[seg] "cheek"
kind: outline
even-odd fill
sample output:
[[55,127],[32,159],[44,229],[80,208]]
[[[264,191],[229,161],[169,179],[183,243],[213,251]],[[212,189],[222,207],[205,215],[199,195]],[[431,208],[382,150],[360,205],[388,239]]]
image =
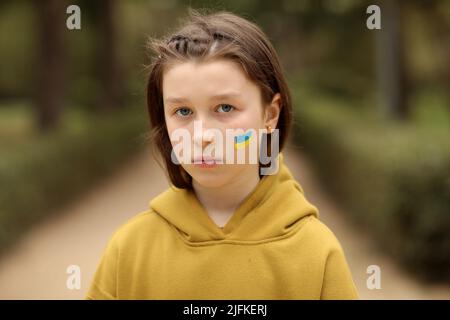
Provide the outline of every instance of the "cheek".
[[177,128],[175,128],[168,123],[166,123],[167,131],[169,138],[173,145],[174,142],[172,141],[173,137],[173,134],[176,129]]
[[176,131],[181,131],[181,130],[185,131],[186,129],[183,125],[178,122],[173,120],[174,119],[166,118],[166,126],[169,137],[169,138],[173,138],[172,137]]
[[240,115],[234,119],[233,120],[233,121],[229,123],[230,127],[235,128],[251,129],[249,128],[257,129],[262,128],[264,125],[263,117],[262,115],[262,111],[260,110],[254,109],[256,108],[251,108],[240,113]]

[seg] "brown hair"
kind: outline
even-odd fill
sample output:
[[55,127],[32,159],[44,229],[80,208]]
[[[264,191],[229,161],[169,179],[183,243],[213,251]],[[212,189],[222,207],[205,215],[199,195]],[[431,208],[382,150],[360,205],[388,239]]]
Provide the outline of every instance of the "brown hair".
[[192,178],[181,166],[173,163],[171,159],[171,152],[172,148],[165,122],[162,87],[164,67],[172,63],[181,61],[198,60],[203,61],[224,58],[238,63],[244,71],[261,89],[263,104],[269,104],[276,93],[281,93],[281,111],[276,128],[279,129],[279,150],[281,151],[287,139],[292,120],[292,107],[291,96],[276,52],[267,37],[256,24],[229,12],[223,11],[207,14],[203,14],[196,10],[189,9],[189,15],[179,30],[164,39],[150,39],[150,47],[156,54],[151,62],[147,88],[147,105],[152,129],[150,133],[153,145],[160,153],[165,163],[168,175],[173,185],[179,188],[192,188]]

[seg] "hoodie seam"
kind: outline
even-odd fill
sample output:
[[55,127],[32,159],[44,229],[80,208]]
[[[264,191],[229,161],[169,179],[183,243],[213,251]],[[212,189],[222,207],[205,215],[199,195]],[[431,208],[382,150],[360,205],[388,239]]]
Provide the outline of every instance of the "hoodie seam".
[[259,240],[243,240],[223,239],[203,241],[196,242],[192,242],[183,238],[180,232],[177,228],[165,221],[173,230],[176,234],[176,236],[180,238],[182,242],[189,246],[194,247],[200,247],[220,245],[226,244],[239,245],[256,245],[274,242],[286,239],[291,237],[295,235],[300,229],[304,227],[314,219],[314,214],[309,214],[301,219],[307,219],[303,222],[299,222],[297,226],[285,234],[280,236],[277,236],[272,238]]

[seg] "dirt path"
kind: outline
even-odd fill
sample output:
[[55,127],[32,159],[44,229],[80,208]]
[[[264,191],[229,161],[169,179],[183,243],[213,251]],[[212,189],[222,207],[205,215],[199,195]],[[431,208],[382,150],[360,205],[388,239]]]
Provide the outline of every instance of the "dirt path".
[[[146,151],[138,155],[127,163],[113,176],[107,179],[103,183],[81,198],[79,202],[70,205],[50,221],[38,226],[26,235],[10,254],[0,261],[0,299],[83,299],[105,245],[115,230],[122,224],[137,213],[146,209],[150,199],[168,187],[164,175],[152,158],[150,152]],[[66,270],[69,265],[78,265],[81,270],[81,290],[69,290],[66,286],[67,275]]]
[[[105,181],[94,190],[85,195],[76,203],[66,207],[50,221],[41,224],[26,234],[0,262],[0,299],[83,299],[105,245],[114,231],[122,224],[137,213],[146,209],[150,200],[159,193],[167,188],[168,184],[164,175],[151,156],[148,149],[124,165],[119,172]],[[421,285],[404,274],[388,259],[374,250],[364,235],[351,228],[339,209],[320,190],[309,163],[290,147],[286,151],[286,162],[295,176],[304,188],[307,198],[319,208],[321,218],[334,232],[343,246],[362,299],[432,299],[437,298],[450,299],[450,288]],[[365,283],[367,278],[366,267],[373,264],[380,266],[382,271],[382,290],[367,290]],[[81,271],[81,290],[69,290],[66,286],[67,275],[66,270],[69,265],[78,265]]]

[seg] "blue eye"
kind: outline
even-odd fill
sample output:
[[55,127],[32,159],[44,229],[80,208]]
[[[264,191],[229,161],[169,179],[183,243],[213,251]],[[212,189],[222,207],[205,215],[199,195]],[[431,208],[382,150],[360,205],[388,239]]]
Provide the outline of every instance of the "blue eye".
[[185,117],[189,115],[190,115],[191,110],[187,108],[180,108],[178,109],[177,109],[175,113],[183,117]]
[[218,109],[219,110],[222,108],[223,111],[222,112],[220,111],[218,112],[223,113],[228,113],[236,108],[228,104],[221,104]]

